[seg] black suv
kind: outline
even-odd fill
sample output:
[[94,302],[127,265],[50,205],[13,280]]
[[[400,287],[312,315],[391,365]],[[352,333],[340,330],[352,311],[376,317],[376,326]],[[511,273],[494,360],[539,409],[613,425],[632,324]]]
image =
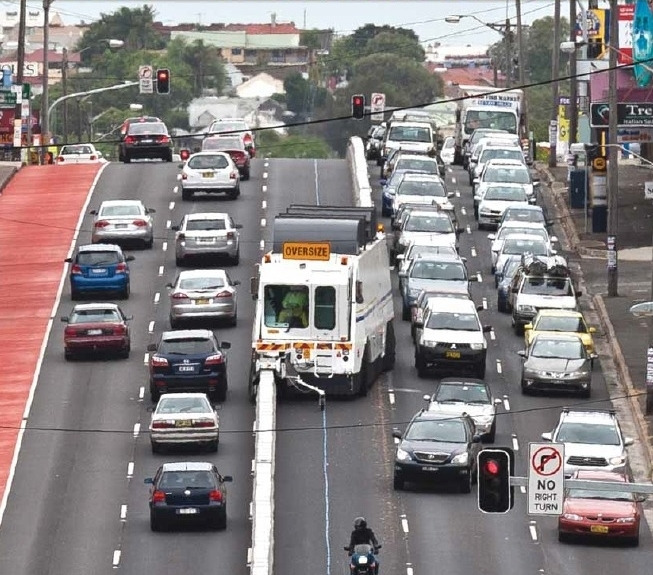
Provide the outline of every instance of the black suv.
[[458,417],[422,410],[414,416],[403,434],[397,429],[393,429],[393,437],[401,439],[395,454],[394,471],[394,490],[402,490],[406,482],[433,483],[457,483],[462,493],[469,493],[473,482],[476,478],[477,455],[480,450],[481,437],[477,432],[472,418],[465,414]]
[[128,164],[133,159],[160,159],[167,162],[172,162],[173,151],[172,150],[172,140],[164,123],[160,121],[139,121],[135,122],[129,122],[119,145],[118,156],[118,160]]
[[227,357],[225,350],[230,349],[231,343],[224,341],[219,344],[212,331],[204,329],[180,330],[163,332],[158,344],[150,344],[147,349],[152,353],[149,360],[150,382],[150,395],[153,402],[157,402],[161,394],[172,392],[203,392],[208,394],[211,400],[222,401],[226,399],[228,386],[227,373]]

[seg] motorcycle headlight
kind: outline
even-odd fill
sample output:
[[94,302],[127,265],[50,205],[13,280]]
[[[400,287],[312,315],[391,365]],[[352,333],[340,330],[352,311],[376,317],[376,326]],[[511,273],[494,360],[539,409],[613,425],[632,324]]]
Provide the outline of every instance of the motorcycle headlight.
[[467,465],[469,460],[469,454],[466,452],[464,452],[453,457],[452,462],[453,464],[458,465]]
[[626,456],[624,455],[619,455],[621,456],[613,457],[608,460],[611,466],[612,465],[617,466],[625,464],[626,460]]
[[481,350],[485,348],[485,344],[483,343],[472,343],[471,342],[470,347],[472,350]]
[[405,450],[398,448],[396,454],[396,459],[399,461],[407,461],[411,459],[410,453]]
[[582,521],[583,517],[579,515],[570,513],[565,513],[562,518],[572,521]]

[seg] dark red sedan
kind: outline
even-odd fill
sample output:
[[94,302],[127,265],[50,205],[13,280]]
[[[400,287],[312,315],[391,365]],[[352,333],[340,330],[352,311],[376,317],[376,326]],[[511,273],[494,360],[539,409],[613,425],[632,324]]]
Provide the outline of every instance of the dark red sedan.
[[109,303],[85,303],[76,305],[68,316],[61,317],[61,321],[67,324],[64,331],[64,354],[66,360],[70,360],[79,355],[101,352],[115,353],[124,358],[128,358],[130,353],[130,331],[128,323],[132,316],[126,316],[117,304]]
[[[565,541],[575,537],[598,537],[625,541],[633,545],[638,545],[641,516],[640,503],[644,498],[636,494],[620,490],[616,487],[608,492],[595,489],[571,487],[565,490],[565,496],[562,515],[559,517],[558,528],[559,541]],[[587,481],[603,481],[629,483],[629,478],[620,473],[608,471],[588,470],[579,470],[571,478]]]
[[202,151],[220,151],[228,153],[231,158],[238,168],[242,180],[248,180],[250,176],[250,164],[251,156],[243,141],[243,138],[237,135],[209,135],[202,142]]

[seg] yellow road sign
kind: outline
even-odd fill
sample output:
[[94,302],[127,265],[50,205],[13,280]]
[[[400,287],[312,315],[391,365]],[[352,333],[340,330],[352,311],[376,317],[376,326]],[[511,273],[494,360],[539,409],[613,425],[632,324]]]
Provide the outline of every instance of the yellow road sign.
[[593,169],[600,171],[602,171],[606,169],[606,162],[605,158],[601,157],[600,157],[593,159],[592,165]]
[[284,259],[309,260],[328,261],[330,257],[330,242],[284,242],[282,252]]

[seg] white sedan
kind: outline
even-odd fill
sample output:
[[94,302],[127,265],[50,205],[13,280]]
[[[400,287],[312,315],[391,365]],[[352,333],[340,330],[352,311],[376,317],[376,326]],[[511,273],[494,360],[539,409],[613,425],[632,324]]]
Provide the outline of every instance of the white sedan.
[[64,165],[86,163],[106,163],[106,160],[102,157],[102,153],[95,148],[92,144],[73,144],[71,145],[63,145],[56,158],[56,165]]
[[549,236],[548,232],[544,226],[536,222],[516,221],[508,221],[501,226],[496,234],[488,234],[487,238],[491,240],[491,249],[492,273],[494,273],[499,252],[501,251],[505,239],[508,235],[523,234],[534,236],[543,240],[547,243],[548,249],[553,250],[553,244],[559,240],[556,236]]
[[152,452],[158,453],[162,445],[195,444],[206,445],[210,451],[217,452],[219,442],[219,418],[215,410],[204,393],[171,393],[162,395],[153,411],[149,428]]
[[200,192],[212,194],[217,193],[227,194],[228,198],[235,199],[240,195],[240,174],[238,168],[227,152],[218,151],[202,151],[191,155],[186,162],[180,165],[182,171],[179,176],[183,201],[191,200],[194,194]]

